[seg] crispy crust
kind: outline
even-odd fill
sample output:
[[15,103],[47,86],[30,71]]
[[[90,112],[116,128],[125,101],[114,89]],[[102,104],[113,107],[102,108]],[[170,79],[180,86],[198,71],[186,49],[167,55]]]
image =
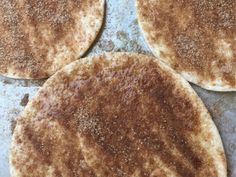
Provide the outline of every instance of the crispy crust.
[[47,78],[67,64],[80,58],[89,48],[95,39],[99,32],[103,22],[105,4],[105,0],[68,0],[50,1],[42,0],[17,0],[13,1],[7,0],[2,0],[0,3],[0,74],[6,76],[14,78],[35,79]]
[[226,163],[223,146],[218,132],[210,116],[202,102],[187,82],[178,75],[171,69],[162,64],[154,58],[143,55],[123,53],[109,53],[96,57],[85,58],[72,63],[52,76],[28,105],[19,118],[14,132],[10,157],[11,177],[31,177],[82,176],[172,176],[205,177],[203,176],[226,177]]
[[136,5],[139,23],[146,40],[154,54],[157,57],[174,69],[189,81],[199,85],[205,89],[219,91],[236,91],[236,32],[235,28],[236,24],[236,1],[232,0],[228,1],[212,1],[202,0],[204,1],[192,0],[189,1],[185,0],[161,0],[157,1],[147,0],[136,0]]

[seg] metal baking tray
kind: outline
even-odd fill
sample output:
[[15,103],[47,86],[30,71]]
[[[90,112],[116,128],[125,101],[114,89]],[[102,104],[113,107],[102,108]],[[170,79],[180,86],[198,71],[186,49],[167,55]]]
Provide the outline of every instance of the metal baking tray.
[[[103,28],[100,35],[95,43],[85,56],[98,54],[103,52],[120,51],[134,52],[143,53],[151,55],[151,53],[147,46],[141,33],[140,32],[136,16],[136,12],[134,4],[134,0],[106,0],[106,15]],[[10,177],[9,170],[8,159],[9,149],[11,141],[12,131],[14,127],[15,119],[19,113],[23,110],[28,100],[32,98],[37,91],[43,84],[44,80],[33,81],[27,80],[17,80],[5,78],[0,76],[0,177]],[[227,156],[229,177],[236,177],[236,92],[226,93],[220,93],[207,91],[198,87],[199,86],[192,85],[195,90],[202,99],[210,112],[218,128],[222,138]]]

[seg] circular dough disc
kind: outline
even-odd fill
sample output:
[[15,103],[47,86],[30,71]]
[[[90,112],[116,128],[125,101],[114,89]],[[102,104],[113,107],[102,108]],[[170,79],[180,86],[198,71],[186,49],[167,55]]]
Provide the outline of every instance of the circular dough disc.
[[13,78],[36,79],[46,78],[50,76],[67,64],[78,59],[80,57],[85,53],[94,41],[99,32],[103,22],[105,4],[105,0],[20,0],[16,0],[12,1],[8,0],[0,0],[0,74]]
[[10,157],[10,164],[12,177],[32,176],[49,177],[61,176],[66,177],[87,176],[116,177],[121,176],[128,177],[135,176],[152,177],[156,176],[187,177],[226,177],[226,164],[223,146],[217,130],[208,112],[199,98],[186,81],[170,69],[151,57],[136,54],[118,53],[112,54],[108,53],[97,57],[82,59],[72,63],[58,72],[48,80],[29,104],[19,118],[14,132]]
[[236,1],[234,0],[181,0],[136,0],[136,4],[139,24],[147,42],[156,57],[159,58],[174,69],[189,81],[199,85],[205,89],[219,91],[236,91],[236,7]]

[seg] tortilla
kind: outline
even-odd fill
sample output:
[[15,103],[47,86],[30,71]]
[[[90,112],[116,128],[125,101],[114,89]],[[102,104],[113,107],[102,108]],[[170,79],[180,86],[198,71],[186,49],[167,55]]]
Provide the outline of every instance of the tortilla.
[[67,64],[81,57],[88,49],[92,44],[98,34],[103,22],[105,0],[53,0],[49,1],[45,0],[0,0],[0,74],[6,76],[14,78],[35,79],[47,78]]
[[19,118],[14,132],[10,156],[11,177],[59,177],[93,176],[102,177],[107,176],[114,177],[122,176],[126,177],[137,176],[149,177],[160,176],[207,177],[211,176],[218,177],[226,177],[226,163],[223,146],[218,132],[208,112],[200,99],[186,81],[171,69],[161,63],[156,59],[143,55],[123,53],[109,53],[99,56],[81,59],[72,63],[52,76],[29,103]]
[[236,91],[236,7],[236,0],[200,0],[136,0],[136,4],[139,24],[147,42],[156,57],[159,58],[183,76],[187,80],[209,90],[222,91]]

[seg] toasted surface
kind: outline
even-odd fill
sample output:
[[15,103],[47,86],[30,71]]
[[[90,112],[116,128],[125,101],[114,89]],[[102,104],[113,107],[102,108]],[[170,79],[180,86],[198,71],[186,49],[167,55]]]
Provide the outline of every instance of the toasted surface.
[[146,39],[150,47],[155,55],[185,77],[188,80],[210,90],[223,91],[229,91],[236,90],[236,0],[149,0],[136,0],[139,23]]
[[22,0],[0,0],[0,74],[10,77],[17,78],[36,79],[48,77],[67,64],[79,58],[84,54],[95,39],[102,25],[104,12],[104,6],[105,0]]
[[153,58],[142,55],[122,53],[106,54],[92,58],[87,58],[74,62],[58,72],[47,81],[43,87],[28,105],[19,118],[14,132],[10,157],[10,163],[12,177],[55,177],[60,176],[67,177],[98,176],[103,177],[107,176],[112,177],[122,176],[127,177],[141,176],[146,177],[153,176],[214,177],[226,177],[226,161],[220,137],[214,124],[204,105],[186,81],[173,71]]

